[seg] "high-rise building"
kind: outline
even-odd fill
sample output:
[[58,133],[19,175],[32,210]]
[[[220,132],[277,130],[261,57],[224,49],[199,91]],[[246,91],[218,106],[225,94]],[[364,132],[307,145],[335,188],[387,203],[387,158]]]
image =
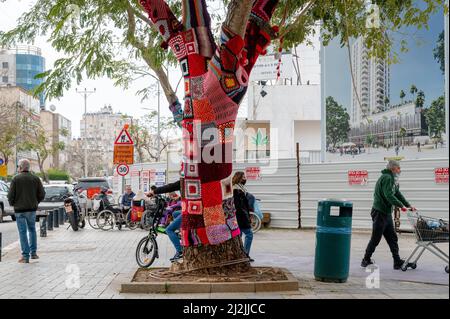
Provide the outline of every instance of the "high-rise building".
[[[40,48],[33,46],[16,46],[18,47],[8,49],[4,48],[0,48],[0,86],[7,86],[8,84],[14,86],[19,86],[28,91],[30,91],[42,83],[44,79],[35,79],[36,75],[45,72],[45,59],[42,55]],[[39,94],[40,108],[45,110],[45,99],[44,94]]]
[[388,62],[378,58],[370,57],[367,47],[365,46],[363,38],[358,38],[352,46],[351,51],[352,70],[354,82],[351,86],[351,104],[349,112],[352,127],[359,127],[365,118],[369,117],[373,114],[384,111],[389,103],[390,95],[390,68]]

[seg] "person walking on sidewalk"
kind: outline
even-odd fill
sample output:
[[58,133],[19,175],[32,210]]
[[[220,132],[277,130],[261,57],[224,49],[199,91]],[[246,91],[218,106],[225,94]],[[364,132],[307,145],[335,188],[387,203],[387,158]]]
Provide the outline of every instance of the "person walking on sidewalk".
[[19,261],[19,263],[29,263],[29,259],[38,259],[37,251],[36,216],[36,212],[38,205],[45,197],[45,192],[41,180],[35,175],[30,172],[30,163],[26,158],[19,161],[18,169],[20,173],[13,178],[8,195],[9,204],[14,207],[17,226],[19,234],[20,242],[22,253],[22,257]]
[[371,258],[382,237],[384,236],[390,248],[394,262],[394,269],[400,269],[404,262],[399,255],[398,238],[394,226],[392,215],[393,206],[398,207],[405,213],[408,209],[416,210],[405,198],[401,193],[399,189],[398,178],[401,172],[400,163],[392,160],[387,163],[387,168],[382,171],[382,175],[378,180],[375,186],[374,199],[371,214],[373,222],[372,235],[360,266],[365,267],[374,263]]
[[251,262],[255,261],[250,257],[250,252],[251,246],[253,239],[253,231],[251,227],[250,214],[250,206],[247,197],[247,190],[245,186],[246,182],[246,177],[244,172],[239,171],[235,173],[232,180],[233,188],[233,193],[234,203],[236,211],[236,218],[241,232],[245,234],[244,249],[246,254]]

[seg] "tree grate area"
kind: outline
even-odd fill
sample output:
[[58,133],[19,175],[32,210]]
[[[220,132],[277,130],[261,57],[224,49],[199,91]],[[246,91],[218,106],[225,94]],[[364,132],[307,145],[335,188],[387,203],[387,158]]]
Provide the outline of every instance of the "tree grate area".
[[219,282],[250,282],[273,281],[283,281],[288,279],[284,272],[281,269],[268,267],[249,267],[247,270],[242,272],[236,271],[231,272],[229,268],[222,269],[220,268],[194,271],[187,273],[177,273],[167,269],[139,269],[131,281],[140,283],[145,282],[164,282],[168,280],[179,282],[204,282],[208,283]]

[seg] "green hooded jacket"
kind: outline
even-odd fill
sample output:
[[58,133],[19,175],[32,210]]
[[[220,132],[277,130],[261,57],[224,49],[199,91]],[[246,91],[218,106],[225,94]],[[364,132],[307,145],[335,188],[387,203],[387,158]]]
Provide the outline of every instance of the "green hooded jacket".
[[384,169],[381,176],[378,180],[375,187],[373,208],[382,213],[387,214],[391,214],[394,206],[402,208],[403,207],[408,207],[412,206],[409,203],[401,193],[399,189],[399,185],[395,181],[395,177],[391,170],[387,169]]

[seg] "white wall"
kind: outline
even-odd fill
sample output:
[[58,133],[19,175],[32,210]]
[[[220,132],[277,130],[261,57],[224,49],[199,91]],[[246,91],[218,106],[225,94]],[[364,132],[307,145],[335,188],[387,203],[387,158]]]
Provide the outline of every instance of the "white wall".
[[[294,143],[300,143],[301,150],[320,150],[321,140],[321,121],[294,121]],[[295,155],[295,152],[292,154]]]
[[[253,113],[253,108],[249,107],[247,118],[251,120],[270,122],[271,138],[271,158],[291,158],[295,157],[295,146],[296,140],[308,140],[308,147],[312,149],[320,149],[320,142],[321,98],[320,85],[303,85],[299,86],[270,86],[264,87],[264,91],[268,93],[263,99],[260,94],[262,88],[259,86],[250,86],[249,90],[248,101],[249,106],[256,105],[256,114]],[[297,121],[317,122],[313,124],[308,122],[303,128],[299,127],[296,134],[295,123]],[[241,144],[238,140],[237,145]]]

